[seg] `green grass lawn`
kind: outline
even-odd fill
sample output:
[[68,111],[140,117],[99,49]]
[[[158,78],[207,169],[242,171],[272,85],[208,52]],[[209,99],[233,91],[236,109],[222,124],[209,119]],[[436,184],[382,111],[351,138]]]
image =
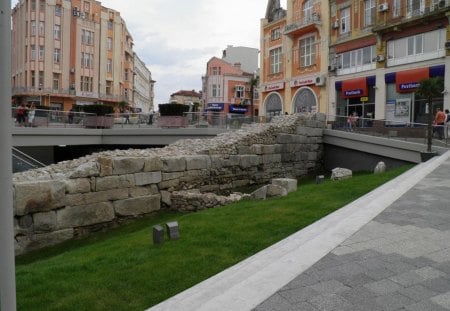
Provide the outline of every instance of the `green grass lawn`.
[[[81,240],[71,241],[55,247],[18,257],[16,261],[16,274],[18,310],[137,310],[141,311],[158,303],[235,264],[327,215],[407,170],[412,166],[407,166],[378,175],[361,174],[340,182],[327,181],[319,186],[309,180],[300,181],[298,191],[283,198],[261,201],[244,201],[223,207],[190,214],[171,212],[163,212],[110,231]],[[175,241],[167,241],[159,246],[152,244],[152,226],[174,220],[179,221],[181,238]]]

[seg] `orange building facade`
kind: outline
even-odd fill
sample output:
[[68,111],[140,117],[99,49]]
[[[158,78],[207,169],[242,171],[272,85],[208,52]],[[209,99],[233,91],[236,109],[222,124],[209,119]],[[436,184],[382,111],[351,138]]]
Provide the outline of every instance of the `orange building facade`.
[[265,19],[262,20],[261,29],[261,79],[260,83],[261,105],[260,115],[270,118],[271,116],[301,112],[324,112],[327,107],[328,37],[328,15],[327,4],[309,0],[287,0],[287,11],[280,7],[280,1],[275,0],[268,3]]
[[83,105],[98,103],[114,105],[124,101],[133,107],[133,40],[119,12],[102,6],[99,1],[91,0],[55,1],[41,0],[20,0],[12,11],[12,47],[14,52],[12,58],[12,69],[13,103],[38,104],[57,110],[69,110],[74,104]]

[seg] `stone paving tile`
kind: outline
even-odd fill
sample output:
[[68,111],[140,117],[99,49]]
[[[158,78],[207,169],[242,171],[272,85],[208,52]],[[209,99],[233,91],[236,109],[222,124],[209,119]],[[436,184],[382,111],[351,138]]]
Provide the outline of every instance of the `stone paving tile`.
[[[444,272],[448,275],[450,275],[450,261],[446,261],[444,262],[438,263],[433,266],[440,271]],[[450,258],[450,257],[448,258],[449,260]]]
[[[298,311],[298,309],[293,306],[285,299],[277,293],[278,294],[275,294],[269,298],[264,302],[255,308],[254,311]],[[311,309],[315,311],[317,310]]]
[[349,310],[354,309],[354,306],[340,296],[335,294],[332,294],[328,295],[320,295],[309,298],[307,301],[309,303],[314,307],[319,310],[323,311],[342,310]]
[[448,292],[431,298],[430,300],[435,303],[441,306],[450,310],[450,292]]
[[413,285],[418,284],[427,280],[435,279],[447,275],[442,272],[431,267],[424,267],[419,269],[406,272],[399,275],[393,276],[389,278],[391,280],[406,287],[412,286]]
[[310,287],[303,287],[299,288],[279,291],[279,295],[285,299],[290,303],[292,304],[296,304],[300,302],[305,301],[310,297],[319,295],[320,293]]
[[329,294],[333,294],[350,289],[350,287],[346,286],[340,282],[335,280],[329,280],[331,281],[321,282],[315,285],[310,286],[312,289],[320,294],[324,295]]
[[293,289],[311,285],[316,284],[320,282],[320,278],[317,274],[313,273],[313,270],[309,271],[311,273],[308,273],[308,269],[307,271],[296,278],[289,283],[284,287],[283,286],[283,290],[288,289]]
[[418,303],[407,306],[404,308],[408,311],[448,311],[449,309],[444,308],[430,301],[426,300],[419,302]]
[[374,282],[375,280],[364,273],[359,274],[350,276],[343,276],[339,278],[335,279],[348,287],[354,288],[359,287],[365,284]]
[[436,262],[441,263],[448,261],[450,257],[450,248],[445,249],[441,250],[425,255],[425,257],[430,259]]
[[384,279],[382,280],[364,285],[364,287],[373,292],[374,294],[379,295],[386,295],[399,291],[401,287],[400,285],[388,279]]
[[375,300],[378,305],[381,306],[383,310],[390,311],[397,310],[409,305],[410,305],[416,302],[415,301],[409,298],[398,293],[395,293],[391,294],[377,297]]
[[450,291],[450,278],[448,277],[442,277],[434,279],[428,280],[420,284],[437,293],[445,293]]
[[363,287],[356,287],[358,288],[349,289],[338,294],[345,299],[345,300],[354,305],[360,305],[365,303],[365,301],[372,300],[376,299],[376,294],[369,290]]
[[437,295],[437,293],[419,284],[420,285],[415,285],[410,287],[402,288],[400,288],[398,292],[403,295],[417,302],[419,302],[422,300],[424,300]]

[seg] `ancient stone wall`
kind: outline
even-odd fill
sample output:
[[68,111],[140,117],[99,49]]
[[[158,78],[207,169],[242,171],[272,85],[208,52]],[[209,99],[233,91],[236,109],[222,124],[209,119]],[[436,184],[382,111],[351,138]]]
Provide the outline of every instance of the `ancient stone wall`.
[[[51,245],[120,223],[124,220],[155,212],[163,208],[195,210],[229,202],[235,198],[211,197],[206,194],[251,185],[269,183],[272,178],[279,177],[298,178],[319,167],[323,152],[322,141],[325,118],[324,114],[302,114],[275,118],[271,123],[247,125],[240,130],[222,134],[212,139],[183,140],[162,149],[131,150],[102,152],[71,161],[63,162],[40,169],[16,174],[13,179],[16,250],[16,254]],[[188,197],[180,194],[195,189]],[[205,195],[195,195],[196,191]]]

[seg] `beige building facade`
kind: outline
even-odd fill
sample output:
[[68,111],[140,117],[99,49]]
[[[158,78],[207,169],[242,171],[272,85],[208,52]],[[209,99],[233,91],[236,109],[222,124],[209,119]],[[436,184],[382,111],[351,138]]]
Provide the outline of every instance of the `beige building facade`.
[[33,103],[59,110],[69,110],[74,105],[105,104],[116,106],[120,102],[124,102],[133,107],[134,71],[133,39],[126,26],[125,22],[117,11],[102,6],[101,2],[93,0],[20,0],[12,12],[12,83],[13,105]]

